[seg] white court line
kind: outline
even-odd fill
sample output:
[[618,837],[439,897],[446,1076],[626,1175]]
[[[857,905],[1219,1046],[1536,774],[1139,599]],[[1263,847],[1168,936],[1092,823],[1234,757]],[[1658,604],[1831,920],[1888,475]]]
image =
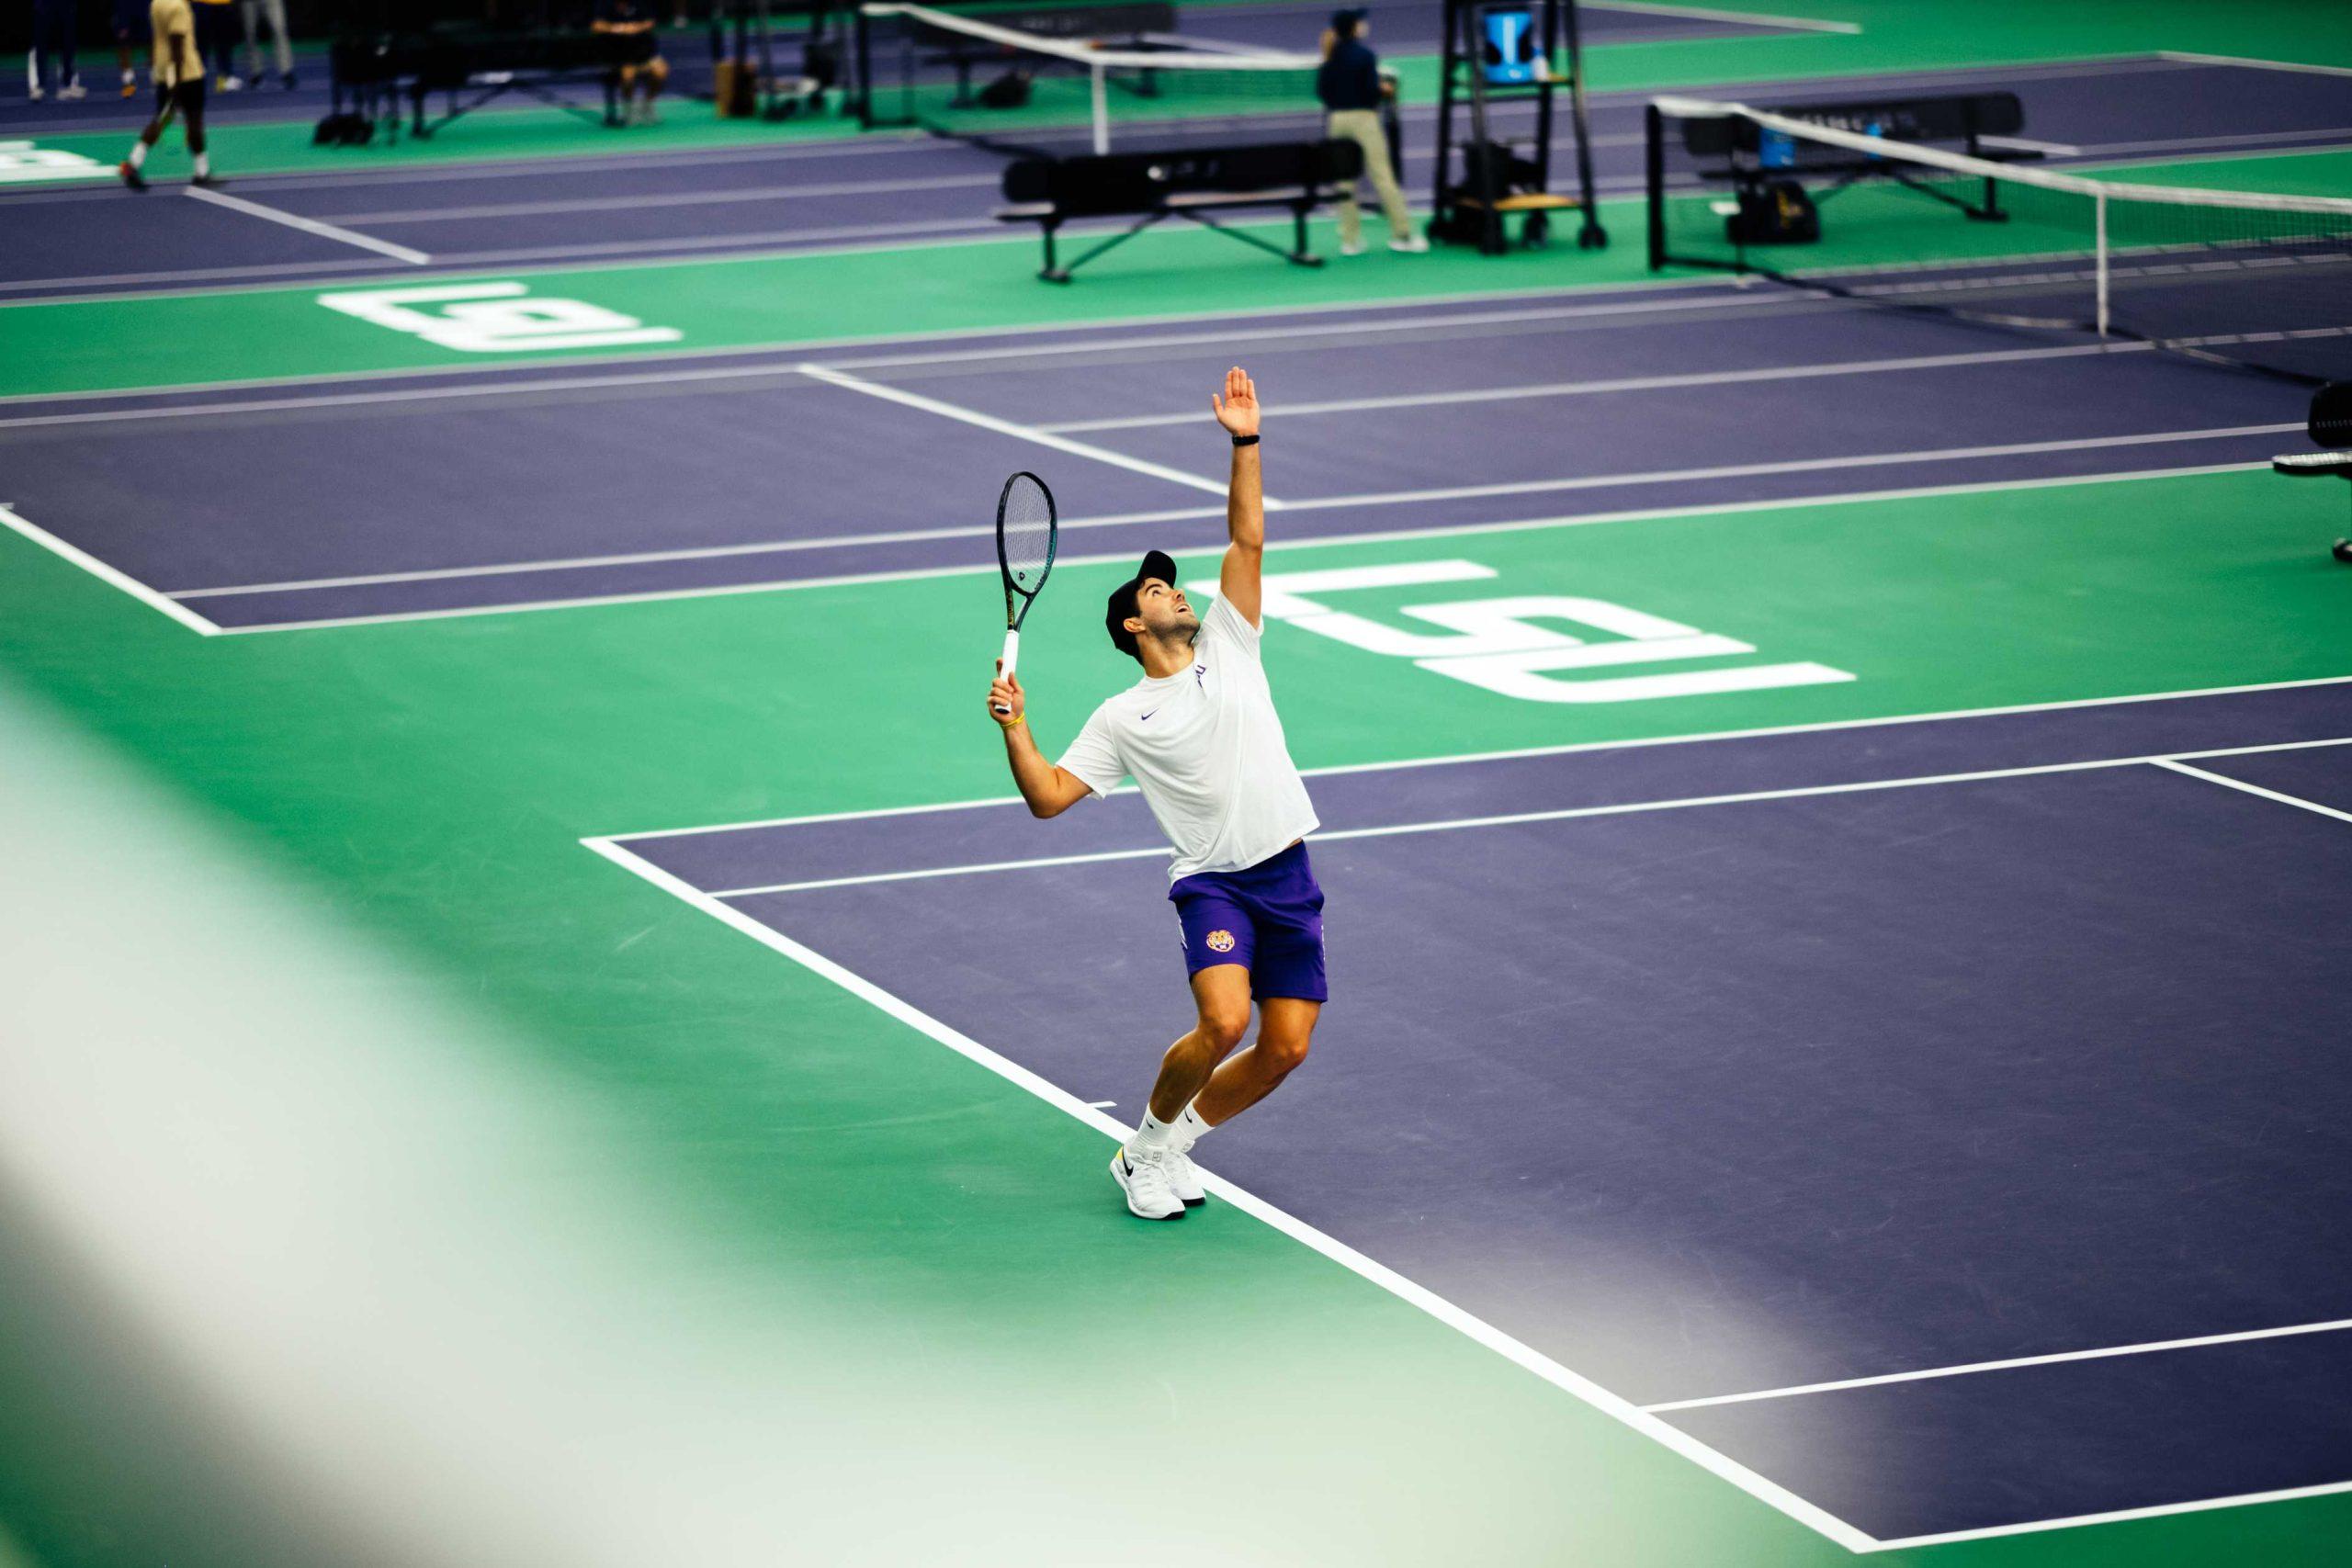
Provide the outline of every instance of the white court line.
[[[179,269],[157,272],[89,275],[0,281],[0,292],[28,295],[43,289],[86,288],[148,281],[196,282],[207,278],[271,278],[293,276],[305,276],[350,270],[381,271],[379,263],[356,257],[301,262]],[[60,299],[0,301],[4,303],[68,303],[79,296],[66,296]]]
[[[1248,322],[1224,330],[1150,333],[1087,341],[1001,344],[981,349],[864,355],[820,362],[838,371],[884,368],[1229,344],[1243,333],[1254,346],[1280,341],[1377,334],[1439,328],[1570,321],[1689,310],[1758,309],[1779,313],[1833,313],[1838,303],[1793,291],[1746,292],[1724,279],[1661,283],[1658,289],[1704,288],[1704,298],[1645,298],[1526,309],[1451,310],[1438,314],[1333,323],[1261,324],[1249,310],[1190,312],[1168,317],[889,334],[830,343],[805,340],[638,355],[585,356],[563,362],[568,366],[629,365],[707,357],[797,354],[900,343],[1028,333],[1080,333],[1104,327],[1142,327],[1199,320]],[[151,398],[305,384],[506,373],[529,368],[528,361],[412,367],[389,372],[317,375],[86,391],[0,395],[0,404]],[[696,369],[623,371],[611,378],[618,387],[798,372],[795,361]],[[188,406],[202,414],[256,406],[276,410],[357,405],[379,394],[388,400],[406,400],[419,394],[396,387],[386,391],[321,394],[315,401],[295,399]],[[1576,290],[1541,289],[1491,296],[1430,297],[1387,302],[1334,302],[1300,308],[1299,313],[1475,304],[1481,299],[1555,298]],[[41,414],[0,421],[0,428],[62,423],[178,417],[182,408],[108,410],[84,415]],[[497,396],[508,382],[463,389],[466,395]],[[0,308],[81,302],[65,300],[0,301]],[[515,389],[534,391],[551,383],[517,380]],[[591,378],[566,379],[564,386],[592,386]]]
[[[1275,552],[1395,541],[1455,540],[1463,536],[1713,515],[1739,515],[1794,509],[2080,485],[2268,470],[2269,463],[2260,460],[2176,468],[1978,481],[1967,483],[1795,496],[1752,502],[1707,503],[1422,528],[1340,534],[1283,542],[1271,547]],[[223,635],[247,635],[611,605],[622,605],[994,574],[994,562],[960,566],[919,568],[627,592],[266,623],[220,628]],[[1057,557],[1059,565],[1079,566],[1131,562],[1130,553]],[[1221,552],[1224,546],[1170,550],[1176,558]],[[975,526],[970,536],[984,536],[992,530]]]
[[[1760,290],[1727,277],[1670,280],[1623,288],[1616,285],[1590,291],[1634,296],[1596,302],[1509,310],[1462,310],[1433,316],[1376,319],[1338,322],[1250,324],[1242,330],[1252,348],[1272,342],[1407,332],[1430,328],[1580,321],[1689,310],[1757,310],[1778,313],[1806,307],[1798,313],[1837,314],[1838,300],[1789,290]],[[1237,332],[1230,330],[1156,333],[1093,341],[992,345],[989,347],[875,355],[828,361],[841,369],[867,369],[982,363],[991,360],[1232,344]],[[1453,302],[1472,306],[1492,296],[1462,296]],[[1367,309],[1365,302],[1331,305],[1330,310]],[[1443,301],[1425,299],[1415,302],[1425,308]],[[1536,297],[1559,297],[1554,291],[1543,291]]]
[[203,637],[218,636],[223,629],[205,617],[115,568],[28,521],[6,503],[0,503],[0,526],[6,527]]
[[[1226,1202],[1311,1249],[1590,1406],[1623,1423],[1845,1548],[1860,1553],[1877,1544],[1865,1533],[1677,1429],[1414,1281],[1229,1181],[1204,1171],[1204,1185]],[[606,839],[590,837],[582,845],[615,864],[831,982],[885,1013],[1114,1140],[1124,1139],[1130,1129],[1036,1074],[979,1043],[844,966],[741,913]]]
[[[1657,310],[1691,308],[1683,298],[1697,296],[1717,308],[1778,299],[1826,310],[1833,302],[1789,290],[1747,289],[1729,276],[1711,276],[1595,286],[1560,286],[1404,297],[1386,300],[1347,299],[1182,311],[1085,321],[1041,321],[790,339],[648,353],[583,355],[563,361],[572,367],[679,362],[764,355],[796,356],[922,343],[965,343],[1008,337],[1064,338],[1125,330],[1142,331],[1215,321],[1234,321],[1256,339],[1287,334],[1280,319],[1402,310],[1431,310],[1523,299],[1626,299]],[[337,371],[77,391],[0,394],[0,404],[165,397],[201,392],[508,373],[519,367],[514,361],[399,367],[369,372]],[[0,300],[0,310],[56,308],[96,299],[212,298],[255,292],[293,293],[301,286],[263,285],[250,288],[198,289],[56,299]],[[1559,307],[1558,315],[1616,313],[1605,307]],[[777,256],[714,257],[713,265],[775,260]],[[1153,344],[1156,340],[1107,338],[1102,342],[1113,348]],[[583,273],[631,269],[637,263],[569,269]],[[848,369],[869,367],[863,361],[831,361]],[[1437,325],[1447,318],[1440,316],[1420,324]],[[1378,326],[1376,317],[1355,325]]]
[[2156,57],[2166,61],[2192,64],[2234,66],[2294,73],[2352,77],[2352,68],[2188,51],[2159,51]]
[[428,265],[433,259],[428,254],[325,222],[305,218],[245,199],[192,185],[183,188],[186,197],[258,218],[320,237],[368,250],[415,265]]
[[[1748,804],[2123,768],[2148,764],[2171,765],[2174,757],[2220,758],[2352,744],[2352,737],[2113,758],[1648,801],[1626,802],[1315,832],[1316,843],[1643,814],[1710,806]],[[1164,844],[1149,847],[877,873],[716,890],[709,896],[721,899],[793,893],[1018,870],[1041,869],[1167,855]]]
[[1860,24],[1672,4],[1651,3],[1647,0],[1596,0],[1590,8],[1746,24],[1791,30],[1851,35],[1862,33]]
[[[1726,298],[1634,299],[1600,304],[1501,310],[1469,310],[1387,320],[1268,326],[1225,311],[1165,318],[1168,321],[1234,319],[1248,324],[1222,330],[1135,335],[1082,342],[1037,343],[909,355],[874,355],[820,361],[831,368],[846,371],[1052,356],[1231,344],[1244,334],[1254,347],[1283,340],[1363,336],[1464,325],[1511,324],[1653,313],[1660,310],[1757,307],[1781,313],[1832,313],[1836,303],[1789,289]],[[81,414],[35,414],[0,420],[0,428],[179,416],[258,407],[278,410],[362,405],[375,398],[399,402],[421,396],[496,396],[504,391],[595,386],[593,377],[574,376],[561,381],[521,380],[416,392],[402,387],[254,401],[113,409]],[[0,405],[142,399],[272,387],[527,372],[531,362],[508,360],[494,364],[412,367],[382,373],[327,374],[160,387],[0,396]],[[1034,333],[1083,333],[1097,326],[1148,326],[1153,319],[1098,323],[1046,323],[1019,327],[896,334],[833,343],[791,342],[638,355],[585,356],[562,362],[568,367],[671,364],[683,359],[797,355],[901,342]],[[799,374],[799,359],[778,359],[736,366],[615,372],[608,382],[618,387]],[[1375,308],[1351,302],[1312,307],[1317,311]],[[1426,299],[1396,302],[1424,308],[1445,301]],[[74,301],[0,301],[0,307]],[[1718,292],[1735,286],[1710,280],[1704,286]]]
[[[1311,415],[1740,384],[2104,355],[2120,347],[2153,352],[2154,344],[2129,340],[2125,344],[2096,344],[1810,364],[1532,384],[1525,386],[1367,397],[1283,404],[1278,412],[1283,416]],[[1169,426],[1197,421],[1196,412],[1048,423],[1037,428],[1063,434]]]
[[2204,771],[2171,759],[2157,760],[2157,765],[2177,773],[2273,802],[2293,807],[2340,821],[2352,823],[2352,813],[2267,788],[2244,781]]
[[1552,479],[1508,481],[1418,491],[1300,499],[1288,503],[1290,510],[1346,509],[1439,501],[1649,485],[1696,480],[1957,461],[2294,433],[2306,429],[2302,422],[2183,431],[2161,432],[1889,453],[1848,454],[1836,457],[1668,470],[1580,476]]
[[[1531,759],[1659,746],[1674,746],[2082,709],[2148,702],[2162,702],[2352,684],[2352,675],[2258,683],[1826,721],[1743,729],[1695,732],[1671,736],[1577,742],[1469,753],[1452,753],[1385,761],[1314,766],[1299,770],[1305,777],[1336,776]],[[1021,804],[1018,794],[923,804],[755,819],[608,835],[616,841],[693,836]],[[2331,745],[2343,742],[2285,743],[2274,749],[2287,750],[2310,744]],[[1110,792],[1118,795],[1138,793],[1128,784]]]
[[1986,134],[1979,138],[1981,145],[1997,148],[2022,150],[2050,156],[2077,156],[2085,151],[2081,147],[2013,135]]
[[[993,525],[956,525],[933,528],[728,546],[690,547],[546,561],[533,561],[446,569],[427,569],[350,576],[170,591],[175,598],[185,600],[479,578],[630,565],[657,564],[817,549],[992,536]],[[1224,507],[1195,507],[1062,520],[1057,526],[1067,529],[1223,518]]]
[[2018,1369],[2352,1329],[2352,1318],[2299,1325],[1993,1360],[1649,1404],[1642,1407],[1654,1414],[1804,1396],[1818,1393]]
[[[1467,534],[1493,534],[1781,510],[1815,504],[1841,504],[2268,468],[2267,460],[2079,476],[2057,476],[1773,499],[1749,502],[1704,503],[1351,534],[1278,541],[1272,547],[1284,550],[1371,542],[1448,539]],[[175,598],[190,599],[482,578],[803,552],[820,549],[991,537],[993,525],[953,525],[927,528],[617,554],[173,590]],[[778,591],[799,586],[833,586],[960,575],[993,570],[988,563],[712,587],[708,592]],[[1065,519],[1058,525],[1067,532],[1222,517],[1223,508],[1172,509]],[[1115,556],[1058,557],[1061,565],[1085,565],[1126,558]],[[1349,498],[1347,504],[1365,508],[1392,502],[1378,495]],[[1288,502],[1290,511],[1312,511],[1336,503],[1309,500]],[[1170,551],[1176,558],[1224,549],[1216,544]],[[681,589],[675,596],[692,596],[707,590]],[[1396,500],[1428,500],[1418,493]]]
[[[1070,439],[910,391],[874,382],[813,363],[805,363],[796,367],[803,374],[820,381],[1022,440],[1222,497],[1227,494],[1228,485],[1152,462]],[[1262,504],[1267,511],[1277,510],[1283,504],[1266,495]]]
[[[2089,144],[2071,151],[2084,155],[2093,156],[2252,146],[2260,149],[2282,141],[2352,138],[2352,126],[2226,135],[2214,135]],[[2319,152],[2337,150],[2330,147],[2307,150]],[[1996,139],[1988,137],[1982,140],[1991,142]]]
[[2306,1499],[2352,1491],[2352,1482],[2340,1482],[2297,1488],[2233,1495],[2085,1515],[1876,1541],[1867,1550],[1873,1552],[1939,1545],[2214,1510]]
[[[670,262],[775,260],[805,256],[861,254],[874,247],[832,245],[812,242],[888,236],[933,236],[936,243],[998,243],[1003,226],[983,217],[810,228],[712,236],[674,236],[654,241],[614,242],[489,251],[436,253],[430,270],[434,276],[465,275],[493,269],[517,277],[549,271],[584,270],[565,265],[568,259],[615,256],[639,257],[628,265],[656,265]],[[13,293],[147,280],[193,282],[209,277],[288,276],[290,283],[222,288],[152,291],[63,293],[0,299],[0,308],[167,299],[309,287],[313,276],[374,268],[380,265],[355,258],[301,263],[0,282],[0,292]],[[707,257],[698,252],[744,246],[744,254]],[[1072,233],[1093,231],[1096,225],[1078,221],[1066,227]],[[342,282],[345,279],[318,276],[315,282]],[[545,265],[511,265],[515,262],[545,262]],[[331,376],[283,379],[338,379]]]
[[380,225],[643,209],[781,201],[805,197],[894,193],[999,186],[1001,176],[983,174],[801,185],[774,185],[718,190],[559,199],[338,214],[348,222]]

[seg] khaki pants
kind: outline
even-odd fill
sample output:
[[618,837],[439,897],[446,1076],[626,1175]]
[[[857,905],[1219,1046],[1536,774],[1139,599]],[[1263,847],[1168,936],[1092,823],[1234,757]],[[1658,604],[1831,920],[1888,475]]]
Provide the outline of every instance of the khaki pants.
[[263,62],[260,36],[265,21],[274,35],[276,72],[282,77],[292,73],[294,64],[288,39],[285,0],[240,0],[248,78],[257,85],[262,78]]
[[[1389,149],[1378,110],[1334,110],[1329,115],[1328,134],[1330,139],[1353,141],[1363,147],[1365,169],[1372,181],[1394,239],[1408,239],[1412,233],[1411,218],[1393,168]],[[1341,243],[1351,246],[1361,241],[1362,219],[1355,187],[1352,181],[1342,196],[1339,212]]]

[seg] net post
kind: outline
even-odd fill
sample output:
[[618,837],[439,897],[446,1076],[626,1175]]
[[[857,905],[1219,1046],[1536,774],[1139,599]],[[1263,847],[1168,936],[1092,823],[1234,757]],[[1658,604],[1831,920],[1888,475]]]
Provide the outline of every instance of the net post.
[[1667,258],[1666,244],[1663,115],[1654,100],[1645,107],[1645,174],[1649,269],[1654,272],[1664,268]]
[[1108,154],[1110,149],[1109,118],[1107,96],[1107,70],[1100,64],[1090,67],[1092,126],[1092,149],[1097,155]]
[[853,39],[852,92],[854,97],[855,117],[862,130],[874,130],[872,96],[873,85],[872,38],[870,18],[864,6],[860,5],[854,9]]
[[2095,268],[2097,297],[2096,321],[2098,335],[2104,339],[2109,335],[2110,314],[2110,256],[2108,237],[2108,197],[2102,190],[2094,196],[2095,232]]

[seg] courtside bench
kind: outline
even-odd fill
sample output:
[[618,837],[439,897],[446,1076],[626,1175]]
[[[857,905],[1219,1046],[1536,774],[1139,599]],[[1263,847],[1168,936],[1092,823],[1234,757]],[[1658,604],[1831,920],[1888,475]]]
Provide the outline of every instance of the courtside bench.
[[[2352,382],[2336,382],[2321,387],[2314,394],[2308,416],[2308,433],[2321,451],[2278,456],[2273,459],[2274,471],[2292,477],[2336,477],[2352,482]],[[2336,539],[2333,550],[2336,559],[2352,565],[2352,537]]]
[[[1077,268],[1163,220],[1182,218],[1300,265],[1319,266],[1322,259],[1307,250],[1306,217],[1351,185],[1363,172],[1363,149],[1351,141],[1324,141],[1020,160],[1007,168],[1001,184],[1006,203],[995,214],[1003,222],[1037,222],[1043,230],[1044,263],[1040,277],[1067,284]],[[1290,251],[1215,220],[1214,212],[1252,209],[1287,209],[1294,218],[1294,243]],[[1074,219],[1134,218],[1135,222],[1064,265],[1057,261],[1057,242],[1059,227]]]

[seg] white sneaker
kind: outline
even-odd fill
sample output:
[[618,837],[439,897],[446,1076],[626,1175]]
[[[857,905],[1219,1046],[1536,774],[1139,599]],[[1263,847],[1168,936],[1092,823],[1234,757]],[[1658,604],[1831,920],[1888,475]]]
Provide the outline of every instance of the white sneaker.
[[47,95],[44,89],[38,85],[31,85],[28,90],[29,100],[33,102],[40,102],[45,100]]
[[1171,1146],[1165,1153],[1163,1162],[1170,1190],[1187,1209],[1204,1205],[1207,1200],[1196,1168],[1189,1159],[1187,1149]]
[[1392,251],[1403,254],[1424,254],[1430,248],[1425,236],[1419,233],[1413,233],[1400,238],[1392,238],[1388,246]]
[[86,97],[86,89],[77,82],[62,86],[56,95],[61,101],[78,101]]
[[244,89],[246,85],[243,79],[234,74],[228,74],[219,78],[216,90],[223,94],[239,92]]
[[1365,254],[1367,247],[1364,242],[1360,238],[1351,242],[1343,242],[1340,247],[1340,254],[1343,256],[1360,256]]
[[1162,1157],[1155,1155],[1135,1156],[1122,1145],[1110,1161],[1110,1173],[1125,1192],[1129,1212],[1143,1219],[1160,1221],[1182,1218],[1186,1208],[1170,1186],[1168,1168]]

